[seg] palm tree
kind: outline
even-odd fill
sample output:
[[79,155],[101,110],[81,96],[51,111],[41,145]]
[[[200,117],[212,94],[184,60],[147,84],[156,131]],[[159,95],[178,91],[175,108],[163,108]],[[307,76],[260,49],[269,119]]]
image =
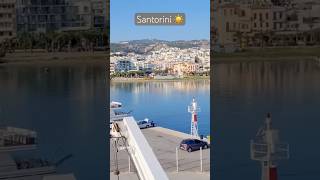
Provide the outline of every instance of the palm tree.
[[235,34],[236,39],[237,38],[239,45],[240,49],[244,48],[243,47],[243,40],[242,42],[243,38],[243,33],[239,31],[238,30]]
[[23,48],[26,53],[27,49],[30,49],[31,54],[33,51],[34,45],[36,44],[37,40],[37,34],[33,33],[25,32],[21,32],[23,33],[19,33],[17,37],[17,41],[19,45],[18,46]]
[[10,53],[14,52],[16,44],[15,41],[17,40],[14,38],[8,38],[6,39],[0,43],[0,49],[1,47],[0,53],[1,51],[0,55],[1,53],[0,58],[1,56],[4,57],[4,55],[8,52]]
[[67,32],[61,32],[57,35],[56,39],[57,43],[58,48],[57,46],[58,51],[62,51],[66,46],[69,52],[71,48],[71,39],[72,41],[71,33]]
[[45,33],[37,33],[34,35],[35,39],[34,46],[37,48],[42,49],[46,49],[46,37]]
[[59,34],[60,33],[58,33],[54,31],[49,31],[51,32],[46,33],[46,47],[48,52],[55,52],[55,45],[56,45]]
[[3,42],[1,42],[0,45],[0,58],[4,57],[6,54],[6,49]]
[[84,47],[87,51],[88,50],[93,51],[98,39],[100,34],[97,31],[91,30],[87,31],[84,31],[81,33]]

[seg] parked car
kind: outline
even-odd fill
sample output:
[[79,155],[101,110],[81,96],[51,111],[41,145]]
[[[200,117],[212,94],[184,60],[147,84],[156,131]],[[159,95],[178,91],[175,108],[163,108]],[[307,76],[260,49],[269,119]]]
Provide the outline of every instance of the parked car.
[[180,145],[180,149],[185,150],[189,152],[195,151],[196,150],[200,150],[200,147],[202,147],[202,149],[206,149],[210,147],[209,146],[207,142],[197,139],[186,139],[182,141],[181,141]]
[[152,127],[155,127],[155,123],[154,122],[149,120],[150,119],[146,119],[142,120],[137,122],[137,123],[140,129]]

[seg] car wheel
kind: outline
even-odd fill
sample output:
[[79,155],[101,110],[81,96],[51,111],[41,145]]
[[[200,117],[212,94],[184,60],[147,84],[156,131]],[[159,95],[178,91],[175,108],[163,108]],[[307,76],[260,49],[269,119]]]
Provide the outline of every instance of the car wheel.
[[149,128],[149,125],[147,125],[146,128]]
[[192,152],[192,148],[189,147],[187,150],[188,152]]
[[208,145],[204,145],[203,148],[203,149],[207,149],[208,147]]

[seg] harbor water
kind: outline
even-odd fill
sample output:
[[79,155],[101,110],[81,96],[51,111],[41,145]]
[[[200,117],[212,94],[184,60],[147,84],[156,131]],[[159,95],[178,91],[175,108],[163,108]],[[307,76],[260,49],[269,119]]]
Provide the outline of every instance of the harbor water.
[[[319,137],[320,77],[320,66],[316,61],[258,61],[215,64],[213,68],[214,76],[210,78],[213,83],[213,104],[211,108],[213,115],[211,122],[215,126],[212,130],[213,140],[213,178],[225,180],[242,178],[255,180],[260,179],[260,163],[250,160],[250,141],[263,124],[267,112],[272,114],[273,126],[280,131],[281,141],[290,144],[290,159],[278,162],[279,180],[319,180],[319,169],[318,165],[320,148],[317,142]],[[72,158],[66,161],[57,169],[61,172],[73,172],[77,179],[104,179],[108,173],[107,164],[107,140],[106,131],[108,127],[106,109],[107,105],[106,94],[105,65],[49,66],[11,65],[0,67],[0,126],[6,125],[31,129],[38,132],[39,142],[39,149],[33,155],[39,155],[53,161],[57,161],[68,154],[73,154]],[[191,114],[187,112],[187,107],[195,96],[201,109],[199,113],[199,133],[207,136],[210,132],[210,80],[189,80],[187,81],[154,81],[132,82],[112,82],[110,86],[111,100],[122,102],[126,111],[132,110],[131,114],[138,120],[148,118],[154,121],[160,126],[179,131],[189,133]]]
[[98,65],[24,65],[12,65],[0,66],[0,126],[12,126],[21,128],[25,128],[37,131],[39,145],[37,151],[33,152],[22,152],[14,155],[22,158],[41,157],[56,162],[71,153],[72,157],[61,164],[58,168],[58,173],[74,173],[77,180],[100,179],[105,179],[108,174],[107,149],[109,148],[107,144],[107,131],[108,127],[106,123],[107,116],[106,111],[107,104],[106,95],[106,80],[105,64]]
[[141,120],[145,118],[152,120],[160,126],[181,132],[190,133],[191,119],[191,115],[188,111],[188,106],[191,104],[193,96],[196,99],[201,110],[198,114],[198,122],[199,134],[206,136],[210,134],[210,110],[209,112],[210,104],[210,79],[205,80],[174,80],[164,81],[160,80],[154,81],[128,82],[111,82],[110,89],[110,99],[114,101],[118,101],[123,103],[124,107],[123,109],[127,111],[132,111],[132,114],[136,120]]
[[215,64],[214,68],[213,87],[213,116],[212,121],[214,128],[212,133],[214,137],[214,149],[213,147],[214,160],[212,165],[214,170],[213,175],[214,179],[225,180],[238,179],[259,180],[261,177],[261,163],[250,160],[250,140],[254,138],[258,130],[263,124],[267,113],[270,112],[272,116],[273,127],[280,130],[280,141],[290,144],[290,159],[278,162],[279,180],[300,180],[305,179],[312,180],[316,180],[320,179],[318,163],[320,159],[319,153],[320,151],[319,139],[320,113],[320,65],[315,61],[294,61],[257,61]]

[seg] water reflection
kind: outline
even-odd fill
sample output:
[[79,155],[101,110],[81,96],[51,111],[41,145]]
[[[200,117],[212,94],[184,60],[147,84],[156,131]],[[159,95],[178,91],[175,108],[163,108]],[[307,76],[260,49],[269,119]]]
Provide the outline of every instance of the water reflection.
[[199,132],[207,136],[210,132],[209,128],[210,120],[209,110],[210,104],[209,96],[210,92],[210,80],[187,80],[185,81],[155,81],[133,82],[115,82],[111,83],[110,94],[111,100],[114,100],[122,102],[127,110],[133,110],[133,114],[136,119],[149,118],[153,120],[161,126],[180,131],[190,133],[190,121],[191,115],[187,112],[187,107],[191,102],[194,96],[197,100],[202,109],[199,115]]
[[186,92],[206,91],[210,90],[210,82],[209,78],[204,80],[192,80],[170,81],[155,81],[133,82],[112,82],[111,85],[111,89],[113,90],[117,89],[121,89],[124,91],[131,92],[136,94],[143,93],[153,92],[163,94],[161,93],[166,92],[168,94],[170,94],[177,91]]
[[48,66],[13,65],[9,66],[0,66],[0,125],[7,125],[25,128],[32,129],[38,132],[40,145],[39,146],[38,156],[43,156],[55,161],[68,154],[73,154],[73,158],[67,161],[57,169],[61,172],[74,172],[75,176],[80,180],[89,179],[104,179],[106,175],[107,158],[106,130],[105,122],[106,116],[105,108],[107,103],[106,98],[105,70],[104,65]]
[[319,175],[314,173],[320,170],[317,164],[319,158],[320,145],[315,144],[319,136],[317,129],[320,124],[319,122],[320,116],[318,112],[320,105],[320,66],[314,61],[260,61],[258,62],[242,62],[234,63],[216,64],[214,68],[213,87],[213,121],[215,125],[213,132],[216,145],[214,150],[215,158],[215,175],[217,179],[235,179],[240,176],[244,179],[256,179],[260,178],[260,164],[250,159],[249,141],[254,137],[257,130],[263,122],[265,116],[267,112],[271,112],[273,116],[273,123],[276,128],[280,129],[282,141],[290,143],[291,155],[290,160],[280,162],[279,169],[280,175],[280,179],[285,180],[312,179],[319,179]]

